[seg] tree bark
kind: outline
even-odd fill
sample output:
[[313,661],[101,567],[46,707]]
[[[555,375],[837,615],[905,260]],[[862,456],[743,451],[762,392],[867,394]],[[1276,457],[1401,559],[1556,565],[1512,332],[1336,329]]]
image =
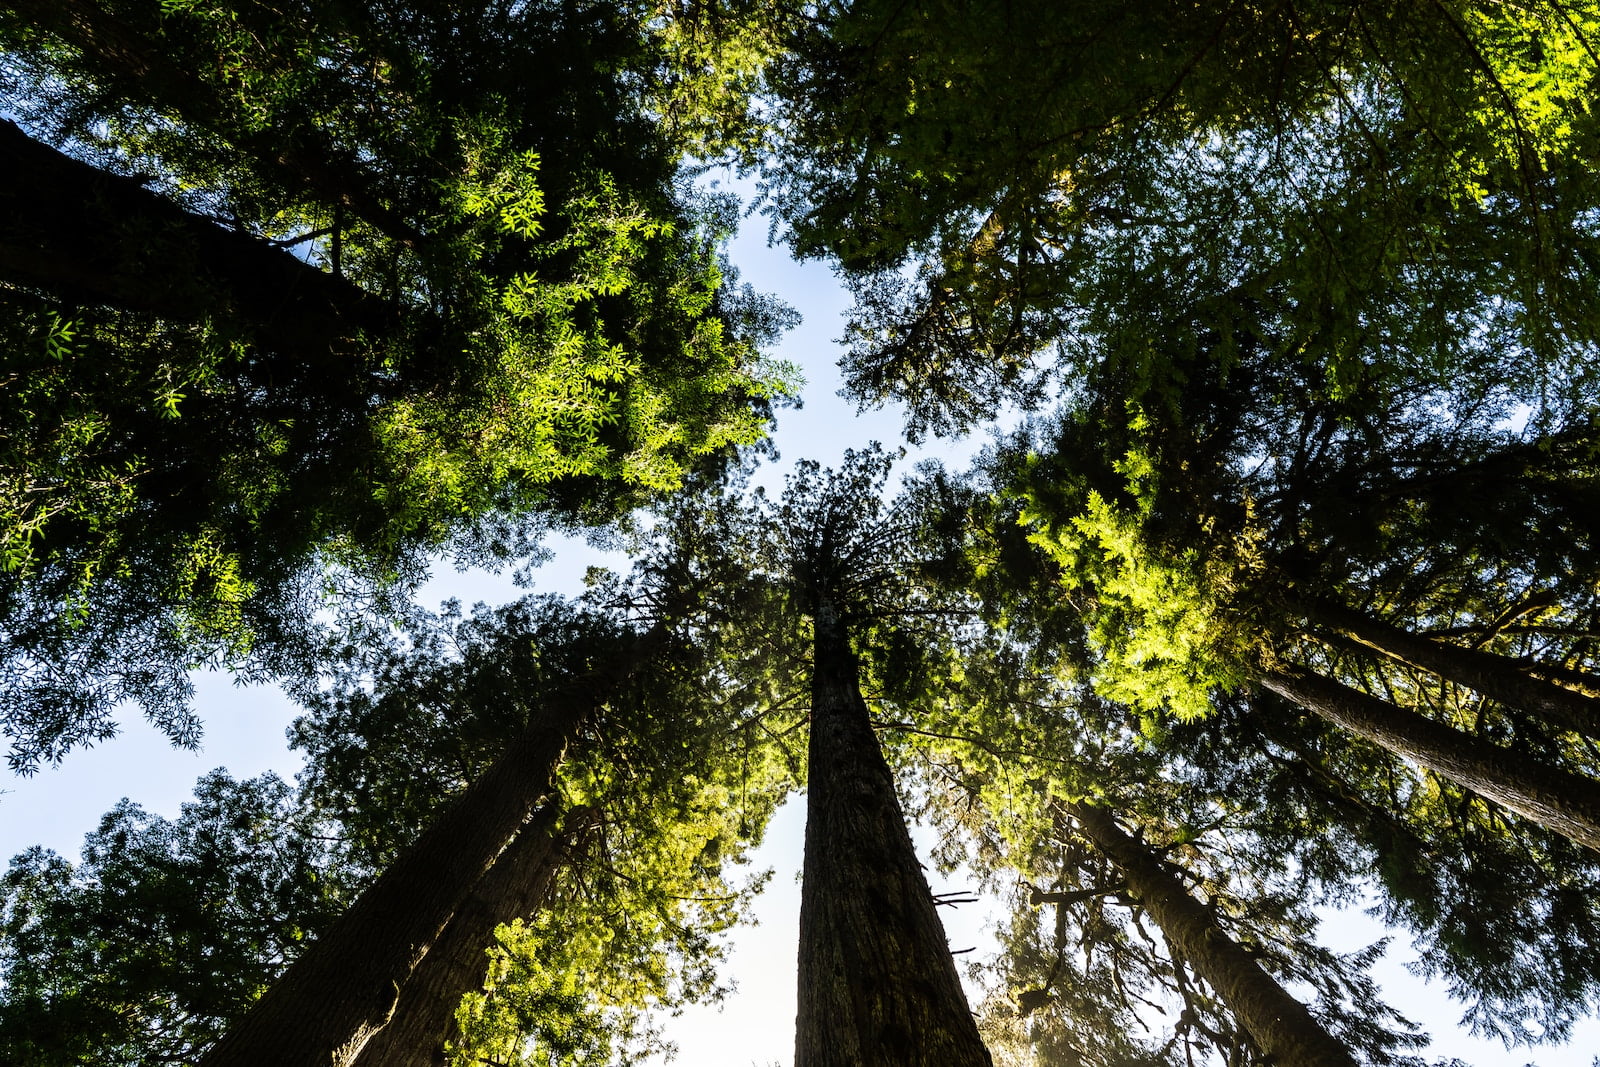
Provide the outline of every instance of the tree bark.
[[1355,1067],[1356,1062],[1344,1045],[1325,1030],[1304,1005],[1287,993],[1243,948],[1220,928],[1208,909],[1187,892],[1182,882],[1146,844],[1123,830],[1107,810],[1094,804],[1065,802],[1063,807],[1094,846],[1126,875],[1129,892],[1138,899],[1186,961],[1209,984],[1271,1062],[1288,1067]]
[[356,351],[360,335],[381,336],[396,327],[396,313],[383,301],[350,282],[320,270],[265,242],[188,212],[130,178],[110,174],[26,136],[13,122],[0,120],[0,236],[0,279],[75,301],[149,313],[180,323],[233,319],[259,341],[304,364]]
[[921,871],[894,788],[859,689],[858,666],[843,625],[825,600],[816,609],[807,813],[800,922],[799,987],[795,1067],[989,1067],[992,1062],[973,1020],[929,889]]
[[1346,634],[1393,659],[1430,672],[1561,728],[1600,740],[1600,679],[1556,666],[1526,665],[1510,658],[1419,636],[1338,603],[1318,598],[1298,604],[1311,621]]
[[422,241],[422,235],[395,211],[385,206],[371,188],[372,182],[348,152],[338,149],[324,133],[307,123],[292,129],[271,128],[264,130],[231,128],[218,122],[229,110],[205,81],[172,61],[143,31],[112,16],[95,0],[3,0],[5,5],[92,58],[101,70],[118,78],[192,127],[217,132],[258,166],[280,172],[331,204],[340,204],[382,232],[410,247]]
[[[469,894],[401,991],[392,1020],[377,1033],[354,1060],[353,1067],[445,1067],[445,1044],[455,1034],[455,1012],[465,994],[481,986],[486,967],[486,954],[498,925],[531,915],[542,905],[561,861],[565,843],[574,834],[574,821],[582,824],[592,814],[583,810],[563,812],[557,804],[547,804],[529,822]],[[568,824],[558,831],[562,819]]]
[[199,1062],[199,1067],[349,1067],[374,1035],[396,1016],[406,984],[472,890],[496,862],[548,793],[568,736],[665,638],[659,628],[637,640],[630,654],[568,684],[537,721],[401,854],[317,943],[293,964],[243,1018]]
[[1570,839],[1600,851],[1600,782],[1495,745],[1322,676],[1299,670],[1271,671],[1261,679],[1264,687],[1348,730]]

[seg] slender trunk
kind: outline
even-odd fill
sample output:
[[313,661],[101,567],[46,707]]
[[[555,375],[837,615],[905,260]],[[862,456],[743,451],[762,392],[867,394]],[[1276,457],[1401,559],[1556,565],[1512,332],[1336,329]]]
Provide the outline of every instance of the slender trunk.
[[859,690],[858,665],[844,629],[828,603],[821,604],[815,622],[807,818],[800,921],[799,988],[795,1067],[988,1067],[992,1062],[973,1021],[934,903],[911,842],[892,781]]
[[1600,681],[1586,674],[1554,666],[1526,665],[1510,658],[1419,636],[1332,601],[1315,598],[1299,605],[1311,621],[1346,634],[1396,660],[1430,672],[1561,728],[1600,739]]
[[656,629],[636,642],[630,654],[568,685],[537,721],[402,853],[318,942],[292,965],[241,1020],[199,1062],[199,1067],[348,1067],[376,1033],[394,1017],[405,985],[464,901],[545,798],[570,732],[640,665],[665,635]]
[[13,122],[0,122],[0,244],[0,278],[21,286],[45,290],[65,299],[151,313],[172,321],[193,323],[230,315],[262,342],[292,356],[297,367],[355,350],[359,335],[379,336],[394,329],[395,315],[387,304],[352,283],[324,272],[267,243],[188,212],[133,179],[117,176],[77,160],[27,136]]
[[309,121],[286,130],[278,127],[258,130],[226,123],[229,107],[201,77],[171,60],[144,31],[112,16],[95,0],[0,0],[5,5],[92,58],[101,70],[191,126],[220,134],[259,166],[282,174],[328,202],[341,205],[389,236],[411,247],[423,238],[403,217],[383,204],[371,189],[372,181],[350,154],[338,148]]
[[1500,747],[1327,678],[1301,670],[1268,672],[1262,679],[1263,686],[1346,729],[1570,839],[1600,851],[1600,782]]
[[1124,831],[1107,810],[1094,804],[1065,802],[1064,807],[1095,847],[1124,873],[1130,893],[1139,900],[1183,958],[1209,984],[1271,1062],[1287,1067],[1355,1067],[1355,1061],[1343,1044],[1328,1033],[1303,1004],[1287,993],[1242,947],[1222,930],[1208,909],[1188,893],[1179,878],[1145,843]]
[[[392,1020],[368,1042],[351,1067],[445,1067],[445,1044],[455,1033],[455,1012],[465,994],[481,986],[486,969],[486,954],[498,925],[529,916],[542,905],[560,862],[565,841],[571,836],[573,819],[582,822],[588,814],[581,811],[563,812],[558,805],[548,804],[531,819],[467,897],[400,993]],[[567,821],[565,831],[558,831],[558,822]]]

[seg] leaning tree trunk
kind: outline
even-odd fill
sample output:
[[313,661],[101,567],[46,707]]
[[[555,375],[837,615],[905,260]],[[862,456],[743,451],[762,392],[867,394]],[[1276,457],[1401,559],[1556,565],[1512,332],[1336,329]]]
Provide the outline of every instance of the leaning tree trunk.
[[1246,950],[1219,927],[1210,911],[1187,892],[1178,877],[1146,844],[1124,831],[1106,809],[1090,803],[1064,803],[1063,808],[1078,824],[1085,837],[1125,875],[1129,893],[1137,898],[1181,955],[1212,988],[1270,1061],[1283,1067],[1355,1067],[1356,1062],[1344,1044],[1329,1034],[1307,1009],[1259,966]]
[[1442,642],[1401,629],[1332,601],[1317,598],[1298,605],[1312,621],[1348,635],[1397,661],[1414,666],[1466,687],[1503,704],[1540,718],[1556,727],[1600,739],[1600,679],[1558,666],[1527,665],[1503,656]]
[[1264,687],[1346,729],[1570,839],[1600,851],[1600,782],[1493,744],[1320,675],[1300,670],[1270,671],[1261,680]]
[[645,659],[664,634],[658,629],[641,638],[625,657],[568,684],[524,734],[427,828],[420,838],[395,860],[320,940],[298,959],[199,1062],[199,1067],[348,1067],[377,1032],[395,1017],[404,987],[468,896],[548,794],[568,737]]
[[72,300],[149,313],[177,322],[201,322],[226,312],[261,341],[294,356],[286,368],[349,368],[327,357],[355,350],[357,336],[378,336],[394,329],[395,314],[388,304],[350,282],[323,271],[266,242],[192,214],[130,178],[110,174],[27,136],[11,121],[0,122],[0,279]]
[[843,626],[828,603],[821,604],[815,622],[807,813],[800,921],[799,988],[795,1067],[988,1067],[992,1061],[979,1036],[927,884],[912,845],[889,772],[859,690],[858,665]]
[[594,818],[591,809],[564,810],[550,802],[533,817],[473,889],[400,992],[392,1020],[377,1033],[354,1060],[353,1067],[445,1067],[445,1045],[455,1032],[455,1012],[465,994],[481,986],[486,969],[486,950],[491,947],[497,926],[529,915],[542,906],[562,858],[566,843]]

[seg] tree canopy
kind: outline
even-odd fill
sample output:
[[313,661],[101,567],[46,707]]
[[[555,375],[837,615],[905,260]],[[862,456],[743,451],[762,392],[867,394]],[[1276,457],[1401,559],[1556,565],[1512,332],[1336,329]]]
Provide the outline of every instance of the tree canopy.
[[[198,736],[187,672],[208,665],[283,684],[306,709],[291,735],[308,760],[298,785],[207,776],[176,820],[118,806],[74,862],[37,849],[13,861],[0,911],[0,1050],[19,1063],[603,1064],[659,1052],[649,1013],[721,995],[720,945],[763,880],[738,871],[786,795],[807,792],[796,1064],[1422,1067],[1442,1019],[1409,1019],[1373,977],[1384,943],[1334,951],[1321,927],[1334,909],[1367,906],[1464,1008],[1463,1027],[1518,1047],[1566,1041],[1600,1003],[1600,123],[1600,7],[1590,0],[1139,4],[640,2],[10,0],[0,24],[0,713],[20,772],[112,735],[118,704],[131,701],[179,744]],[[851,399],[904,405],[906,442],[992,433],[965,471],[922,464],[895,487],[893,445],[798,464],[782,493],[751,486],[798,370],[768,354],[793,313],[743,285],[722,249],[743,211],[762,211],[790,252],[831,265],[853,298],[841,361]],[[594,530],[631,556],[631,571],[592,575],[585,595],[429,613],[411,595],[436,564],[518,566],[554,530]],[[959,973],[920,863],[967,864],[1004,910],[997,953]],[[721,162],[758,182],[749,206],[705,178]],[[906,812],[936,828],[935,856],[917,856]]]
[[21,768],[107,734],[109,706],[130,697],[179,742],[194,736],[183,672],[208,661],[284,673],[332,568],[371,588],[405,588],[433,553],[493,564],[515,556],[544,525],[606,522],[765,433],[773,402],[794,386],[792,373],[757,354],[786,320],[782,306],[738,287],[716,249],[731,227],[729,205],[685,186],[679,160],[699,142],[656,121],[661,107],[684,109],[687,126],[715,116],[667,71],[684,32],[627,5],[557,3],[455,8],[391,3],[300,7],[82,3],[8,5],[0,26],[6,58],[0,106],[23,122],[0,127],[9,162],[0,196],[0,298],[5,302],[4,717]]

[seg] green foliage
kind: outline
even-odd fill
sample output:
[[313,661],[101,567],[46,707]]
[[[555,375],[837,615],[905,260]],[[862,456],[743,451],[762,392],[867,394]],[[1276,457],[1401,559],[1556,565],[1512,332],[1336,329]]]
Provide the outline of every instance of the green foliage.
[[[857,639],[884,747],[949,834],[943,852],[1015,891],[984,1014],[1035,1056],[1093,1066],[1261,1063],[1248,1036],[1074,825],[1077,804],[1111,809],[1270,973],[1317,998],[1313,1010],[1367,1063],[1412,1064],[1413,1029],[1378,1000],[1366,973],[1377,949],[1340,956],[1319,945],[1312,905],[1349,905],[1373,870],[1377,912],[1417,936],[1422,967],[1468,1004],[1467,1025],[1517,1044],[1560,1039],[1594,1006],[1600,977],[1593,857],[1441,779],[1249,693],[1263,666],[1304,665],[1487,742],[1593,775],[1600,762],[1590,741],[1342,638],[1314,618],[1319,598],[1535,669],[1595,670],[1597,439],[1600,12],[1593,3],[1365,5],[926,2],[440,5],[18,0],[0,16],[0,102],[34,134],[110,174],[47,234],[29,227],[18,167],[0,194],[0,710],[21,770],[112,734],[110,708],[132,699],[179,743],[197,738],[185,673],[201,663],[300,680],[304,808],[279,783],[210,779],[175,823],[117,808],[76,865],[37,850],[18,859],[4,884],[0,1049],[10,1063],[163,1062],[189,1057],[252,1000],[360,878],[378,871],[558,696],[657,628],[671,646],[574,735],[549,803],[565,811],[564,861],[547,909],[501,928],[482,989],[462,1002],[457,1061],[588,1065],[637,1058],[660,1045],[648,1013],[720,995],[720,942],[762,880],[734,871],[799,770],[805,616],[836,611]],[[890,454],[874,446],[833,471],[803,463],[780,501],[749,492],[727,461],[759,442],[798,375],[759,354],[792,316],[744,288],[718,254],[739,208],[687,187],[694,168],[720,159],[763,168],[775,220],[802,255],[832,256],[857,296],[845,369],[858,399],[907,401],[911,434],[960,431],[1012,405],[1062,408],[994,447],[966,479],[930,470],[889,500]],[[657,510],[630,528],[640,567],[575,605],[545,599],[431,618],[403,603],[434,557],[499,565],[549,529],[615,521],[644,503]],[[337,821],[342,858],[295,833]]]
[[86,839],[78,865],[37,847],[14,858],[5,877],[0,932],[0,1056],[19,1067],[96,1064],[150,1065],[189,1061],[210,1045],[346,902],[351,885],[311,821],[295,808],[291,789],[272,775],[237,783],[220,770],[202,778],[176,820],[158,818],[123,800]]
[[631,798],[618,788],[596,797],[608,812],[585,856],[582,852],[548,908],[530,919],[499,928],[483,990],[464,997],[457,1016],[463,1033],[453,1044],[452,1062],[463,1065],[490,1059],[555,1067],[632,1062],[664,1047],[650,1014],[720,999],[727,989],[717,972],[726,950],[720,936],[747,918],[750,900],[767,879],[760,873],[735,884],[723,864],[745,865],[742,822],[750,816],[723,784],[690,781],[670,800]]
[[[765,362],[758,350],[791,320],[775,302],[738,289],[716,251],[729,232],[727,207],[681,186],[681,155],[700,135],[735,138],[763,53],[760,11],[728,8],[698,27],[642,6],[535,4],[470,12],[379,0],[331,7],[118,3],[71,9],[39,4],[0,17],[6,55],[0,97],[40,135],[111,173],[142,172],[139,191],[106,179],[105,195],[123,197],[92,234],[30,231],[16,218],[0,237],[73,260],[92,238],[102,273],[56,281],[13,272],[1,281],[0,377],[28,385],[8,398],[0,458],[0,559],[5,563],[5,710],[16,765],[26,768],[106,731],[109,704],[130,697],[160,724],[193,720],[128,678],[157,667],[169,678],[207,661],[268,675],[301,658],[311,622],[303,596],[326,568],[395,597],[440,553],[500,564],[547,526],[605,523],[766,435],[773,405],[799,384],[791,367]],[[727,61],[744,82],[714,100],[666,75],[690,51],[708,79]],[[686,126],[667,131],[655,110],[672,100]],[[58,693],[30,683],[30,663],[61,680]]]
[[1015,403],[1032,405],[1069,391],[1092,369],[1154,347],[1164,363],[1205,334],[1221,335],[1203,355],[1223,367],[1255,351],[1316,374],[1324,398],[1378,397],[1398,380],[1423,376],[1450,393],[1512,386],[1537,411],[1593,404],[1595,187],[1585,159],[1596,136],[1591,90],[1598,72],[1593,4],[1535,5],[1525,11],[1467,2],[1369,10],[1338,4],[1075,5],[1070,13],[965,0],[926,4],[863,3],[827,11],[797,35],[774,80],[787,105],[786,140],[769,172],[779,214],[800,254],[835,256],[857,296],[846,366],[852,391],[865,401],[906,400],[913,433],[959,431]]
[[1065,590],[1092,589],[1094,605],[1088,617],[1089,641],[1097,655],[1092,682],[1101,695],[1148,713],[1169,710],[1182,720],[1207,714],[1214,690],[1230,691],[1245,680],[1237,631],[1226,622],[1233,567],[1205,560],[1199,548],[1185,548],[1172,557],[1147,542],[1143,528],[1154,507],[1153,467],[1148,457],[1132,451],[1117,467],[1136,503],[1131,512],[1107,501],[1097,490],[1089,490],[1080,513],[1063,517],[1025,506],[1018,520],[1035,529],[1029,536],[1058,565]]

